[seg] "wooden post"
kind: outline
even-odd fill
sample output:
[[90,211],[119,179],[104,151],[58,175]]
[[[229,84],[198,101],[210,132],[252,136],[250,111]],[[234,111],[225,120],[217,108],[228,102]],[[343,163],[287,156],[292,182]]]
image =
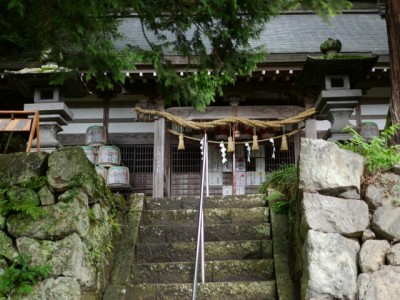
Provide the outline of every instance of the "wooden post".
[[164,197],[164,186],[165,164],[165,122],[165,118],[160,118],[154,122],[154,149],[153,172],[153,197]]
[[[170,134],[165,131],[164,134],[165,139],[164,144],[164,157],[167,159],[164,159],[164,164],[165,162],[164,169],[164,179],[165,189],[165,196],[170,197],[171,195],[171,134]],[[168,126],[170,127],[170,122],[168,122]]]

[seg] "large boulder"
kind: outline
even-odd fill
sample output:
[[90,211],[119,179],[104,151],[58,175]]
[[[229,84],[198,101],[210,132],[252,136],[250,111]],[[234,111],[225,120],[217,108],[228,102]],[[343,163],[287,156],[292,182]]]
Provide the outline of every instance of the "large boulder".
[[88,208],[88,197],[84,191],[80,188],[73,188],[68,190],[59,196],[57,200],[59,201],[57,202],[67,202],[67,203],[74,200],[75,199],[86,207]]
[[24,153],[20,153],[6,154],[0,154],[0,170],[1,186],[11,186],[27,182],[33,179],[33,178],[46,175],[48,154],[43,152],[31,153]]
[[13,244],[13,242],[11,238],[3,231],[0,231],[0,259],[2,258],[6,258],[10,260],[11,260],[17,256],[18,256],[18,254],[17,250]]
[[23,237],[16,240],[17,247],[19,252],[29,255],[31,258],[31,264],[36,265],[42,265],[49,264],[52,268],[51,276],[64,276],[76,278],[81,286],[95,288],[95,276],[96,272],[94,268],[89,268],[86,259],[88,253],[85,245],[77,234],[74,233],[62,240],[54,242],[50,241],[42,241],[40,242],[34,239]]
[[43,186],[38,192],[38,193],[42,207],[43,206],[55,204],[55,197],[53,193],[51,191],[48,186]]
[[75,199],[67,203],[61,202],[56,204],[42,207],[46,214],[47,215],[41,216],[34,220],[21,213],[15,215],[11,215],[7,220],[7,227],[10,234],[16,237],[21,237],[23,236],[43,240],[56,240],[61,239],[73,233],[77,233],[79,236],[84,237],[87,235],[89,228],[88,212],[86,207],[76,199]]
[[363,232],[369,224],[368,206],[363,200],[348,200],[312,193],[304,193],[303,195],[303,199],[302,204],[304,212],[304,222],[307,227],[305,228],[328,233],[339,233],[346,236],[361,236]]
[[378,271],[368,274],[363,273],[359,275],[358,281],[359,291],[358,300],[395,300],[399,299],[400,291],[400,267],[394,266],[388,266],[384,265]]
[[387,256],[386,257],[389,264],[395,266],[400,266],[400,243],[393,245],[387,254]]
[[81,187],[90,198],[97,197],[98,195],[101,184],[99,177],[96,172],[94,166],[87,158],[83,150],[79,147],[66,147],[66,148],[53,152],[49,157],[48,163],[49,167],[47,174],[48,182],[51,188],[58,192],[62,192],[75,187]]
[[40,299],[53,300],[81,300],[81,290],[79,285],[76,279],[69,277],[59,277],[57,278],[49,278],[45,280],[38,283],[33,290],[33,292],[27,295],[15,294],[11,295],[8,299],[13,300],[36,300]]
[[363,273],[373,272],[379,270],[381,266],[385,264],[385,258],[390,249],[390,245],[388,241],[384,240],[368,240],[362,244],[361,249],[359,255],[359,262],[360,268]]
[[347,150],[340,149],[337,145],[323,140],[302,138],[299,164],[300,172],[299,186],[303,191],[312,192],[319,192],[328,195],[337,195],[350,190],[355,189],[359,192],[361,179],[364,169],[364,158],[360,155]]
[[382,206],[390,205],[395,206],[400,206],[400,176],[396,174],[392,173],[385,173],[378,177],[367,187],[364,198],[367,202],[370,207],[375,209],[376,208]]
[[382,206],[383,207],[378,207],[374,213],[371,224],[371,229],[376,233],[377,237],[388,239],[400,239],[400,207]]
[[326,233],[310,230],[303,248],[303,261],[304,271],[302,279],[302,299],[356,299],[357,289],[357,254],[360,248],[358,242],[354,240],[348,239],[336,233]]

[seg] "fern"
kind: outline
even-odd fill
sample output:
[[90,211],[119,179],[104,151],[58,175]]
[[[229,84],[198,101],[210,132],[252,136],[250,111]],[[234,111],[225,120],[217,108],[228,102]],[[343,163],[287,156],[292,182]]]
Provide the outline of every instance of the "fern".
[[296,166],[292,165],[283,165],[277,170],[273,171],[267,175],[266,179],[259,188],[259,192],[267,194],[269,188],[276,190],[288,196],[288,198],[292,198],[295,194],[298,186],[298,174]]
[[[289,206],[290,202],[294,199],[297,191],[298,185],[298,175],[297,168],[292,165],[282,165],[279,169],[272,172],[267,175],[266,179],[259,188],[259,192],[263,193],[267,195],[265,198],[269,203],[269,205],[272,211],[278,214],[287,214],[289,211]],[[270,194],[268,194],[268,189],[273,189],[274,191]]]
[[29,265],[30,257],[26,255],[22,254],[17,257],[11,266],[7,267],[4,271],[4,273],[0,275],[0,293],[7,296],[14,291],[18,294],[28,294],[33,291],[33,286],[42,280],[47,279],[50,273],[51,273],[52,269],[50,265],[38,266],[33,266]]
[[341,148],[349,150],[359,154],[365,157],[365,163],[369,171],[373,173],[378,170],[383,171],[390,169],[391,167],[400,162],[400,145],[389,145],[389,141],[395,134],[399,128],[399,124],[396,124],[384,130],[379,136],[372,137],[369,141],[365,139],[356,132],[353,128],[349,127],[343,129],[352,135],[352,139],[343,144],[337,143]]

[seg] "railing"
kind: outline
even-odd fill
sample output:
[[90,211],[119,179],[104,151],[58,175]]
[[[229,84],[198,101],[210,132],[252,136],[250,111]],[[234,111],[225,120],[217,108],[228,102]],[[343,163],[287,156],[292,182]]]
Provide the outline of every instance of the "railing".
[[195,268],[194,273],[193,288],[192,299],[195,300],[196,298],[197,286],[198,276],[199,256],[201,256],[201,283],[205,283],[205,269],[204,246],[204,208],[203,210],[204,202],[204,188],[206,188],[206,196],[209,196],[208,168],[208,139],[206,133],[202,141],[203,153],[203,162],[202,175],[201,186],[200,201],[199,210],[198,229],[196,251]]
[[[0,111],[0,132],[5,131],[10,133],[5,149],[4,153],[6,152],[14,131],[29,132],[29,136],[26,149],[26,152],[30,152],[31,150],[33,139],[36,132],[37,143],[36,147],[38,153],[40,150],[40,142],[39,119],[39,113],[36,111]],[[15,118],[15,115],[34,115],[30,118]],[[3,115],[8,115],[5,119]]]

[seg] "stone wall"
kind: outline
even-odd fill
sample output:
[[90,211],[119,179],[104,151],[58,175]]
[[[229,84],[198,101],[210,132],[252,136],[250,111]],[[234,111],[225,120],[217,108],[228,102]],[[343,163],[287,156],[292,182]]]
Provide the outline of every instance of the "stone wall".
[[[30,265],[43,265],[48,264],[53,268],[49,278],[39,283],[31,295],[24,296],[13,293],[9,299],[69,299],[100,299],[110,273],[113,244],[116,238],[116,210],[112,196],[101,177],[97,175],[93,164],[89,161],[80,147],[69,147],[49,154],[41,153],[21,153],[0,155],[0,200],[15,208],[8,209],[3,204],[0,216],[0,272],[14,261],[17,255],[25,254],[31,256]],[[34,217],[23,209],[24,205],[39,208],[40,215]]]
[[363,183],[364,194],[361,198],[361,181],[364,174],[364,159],[356,153],[341,149],[337,145],[322,140],[302,139],[299,164],[301,197],[298,203],[299,212],[295,217],[295,224],[296,274],[301,286],[301,299],[351,299],[386,300],[397,299],[400,292],[400,232],[400,173],[396,167],[389,172],[375,175]]

